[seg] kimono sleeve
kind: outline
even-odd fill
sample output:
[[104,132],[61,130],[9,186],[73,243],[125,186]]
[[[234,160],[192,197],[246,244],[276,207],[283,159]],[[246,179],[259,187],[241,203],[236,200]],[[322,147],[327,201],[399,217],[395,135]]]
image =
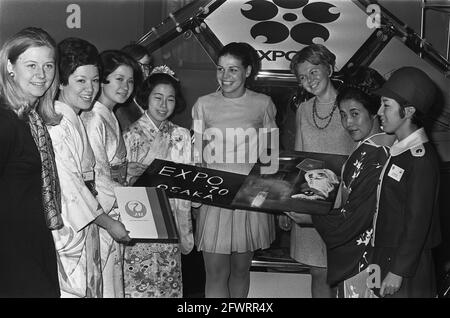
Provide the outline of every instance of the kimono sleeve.
[[108,148],[106,133],[106,127],[99,116],[92,115],[88,117],[86,116],[84,123],[92,149],[94,153],[96,163],[95,167],[96,189],[98,192],[97,198],[103,209],[108,214],[112,210],[116,200],[114,190],[115,187],[121,187],[122,185],[112,179],[109,160],[107,154],[107,146]]
[[172,135],[174,139],[173,144],[170,151],[170,160],[180,163],[188,164],[192,162],[191,154],[192,150],[192,146],[190,134],[188,130],[182,127],[176,127],[173,132]]
[[[381,147],[374,150],[375,157],[365,162],[361,171],[355,170],[351,173],[358,176],[353,181],[351,187],[351,191],[341,207],[332,209],[328,215],[313,215],[312,218],[314,225],[325,242],[328,248],[334,248],[345,244],[352,240],[355,240],[371,226],[376,204],[376,192],[378,181],[382,168],[388,157],[387,150]],[[346,166],[352,169],[355,167],[354,162],[347,162]]]
[[81,153],[83,145],[77,144],[77,140],[74,137],[76,132],[68,128],[64,129],[61,125],[48,128],[52,141],[61,189],[62,213],[65,225],[71,227],[77,232],[81,230],[104,212],[99,207],[99,203],[84,183],[82,172]]

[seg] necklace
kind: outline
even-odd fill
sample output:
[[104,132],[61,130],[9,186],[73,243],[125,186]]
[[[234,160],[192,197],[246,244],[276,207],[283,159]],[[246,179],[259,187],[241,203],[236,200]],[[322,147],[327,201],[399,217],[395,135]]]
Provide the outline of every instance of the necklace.
[[[315,125],[318,129],[322,130],[328,127],[330,123],[336,108],[337,108],[337,104],[335,100],[334,103],[334,104],[332,109],[328,115],[324,117],[322,117],[318,114],[316,105],[317,97],[315,97],[313,102],[312,113],[313,121]],[[321,120],[325,120],[328,119],[326,124],[324,126],[320,126],[317,122],[316,117]]]

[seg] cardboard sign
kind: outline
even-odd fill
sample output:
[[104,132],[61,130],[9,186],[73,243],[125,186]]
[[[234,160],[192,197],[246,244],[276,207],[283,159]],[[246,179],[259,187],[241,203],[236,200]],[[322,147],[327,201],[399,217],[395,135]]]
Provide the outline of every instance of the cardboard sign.
[[[336,176],[340,176],[340,169],[348,156],[290,151],[281,153],[279,159],[279,170],[274,174],[261,174],[262,164],[256,163],[248,176],[244,175],[191,165],[181,164],[163,160],[154,160],[143,175],[136,181],[135,186],[154,187],[165,190],[169,197],[185,199],[200,203],[232,209],[238,209],[274,213],[282,213],[288,211],[310,214],[325,214],[329,212],[334,202],[338,187],[337,185],[324,199],[316,199],[318,195],[314,188],[306,187],[305,173],[309,173],[316,168],[330,169]],[[312,196],[308,199],[299,198],[298,194]]]
[[121,220],[129,232],[129,236],[133,239],[161,241],[175,242],[179,239],[169,201],[164,191],[160,189],[149,187],[116,187],[114,190],[117,199]]
[[176,163],[169,161],[155,159],[145,172],[136,182],[134,186],[154,187],[165,190],[169,197],[179,198],[201,203],[229,208],[236,194],[246,177],[245,175],[233,173],[191,165]]

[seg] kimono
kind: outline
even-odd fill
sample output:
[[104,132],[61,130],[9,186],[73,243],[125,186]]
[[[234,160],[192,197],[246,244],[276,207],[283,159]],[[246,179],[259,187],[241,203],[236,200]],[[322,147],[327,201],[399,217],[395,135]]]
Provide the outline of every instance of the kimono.
[[[164,243],[152,243],[136,242],[132,245],[126,247],[124,272],[125,280],[125,291],[126,297],[182,297],[181,253],[188,254],[192,249],[194,245],[191,216],[191,201],[170,198],[170,203],[180,238],[180,244]],[[129,180],[138,176],[142,173],[142,169],[135,169],[137,163],[147,167],[156,158],[181,163],[191,163],[191,140],[189,131],[168,121],[163,121],[158,128],[145,112],[144,115],[124,132],[124,139],[127,150],[128,166],[128,176]]]
[[389,272],[401,276],[403,280],[399,290],[394,294],[386,297],[421,297],[436,297],[436,281],[432,251],[441,241],[438,199],[440,175],[438,156],[422,127],[391,147],[390,156],[381,174],[377,192],[377,212],[374,217],[374,236],[372,240],[374,247],[373,262],[381,267],[381,283]]
[[334,286],[357,274],[370,264],[370,239],[373,232],[372,223],[376,205],[376,190],[378,178],[389,155],[389,150],[387,146],[391,144],[391,140],[385,133],[373,135],[360,143],[350,155],[343,167],[341,177],[341,184],[335,206],[328,215],[312,215],[313,224],[327,245],[327,282],[330,286]]
[[[97,197],[100,204],[104,211],[112,218],[118,220],[120,216],[117,208],[114,188],[125,185],[126,175],[126,150],[120,130],[118,122],[112,111],[104,105],[97,101],[94,105],[91,111],[81,113],[81,117],[86,129],[90,143],[96,159],[95,170],[95,188],[98,193]],[[106,298],[123,298],[123,253],[124,249],[123,244],[116,242],[105,229],[100,228],[102,271],[104,288],[103,295]]]
[[102,284],[99,234],[97,225],[91,222],[103,212],[94,195],[87,186],[85,182],[94,182],[94,176],[93,170],[95,163],[95,158],[87,138],[86,132],[81,120],[70,106],[56,100],[54,109],[63,116],[59,125],[48,127],[54,149],[56,163],[61,189],[61,197],[62,215],[64,226],[60,229],[52,232],[57,252],[58,266],[58,273],[62,297],[102,297]]

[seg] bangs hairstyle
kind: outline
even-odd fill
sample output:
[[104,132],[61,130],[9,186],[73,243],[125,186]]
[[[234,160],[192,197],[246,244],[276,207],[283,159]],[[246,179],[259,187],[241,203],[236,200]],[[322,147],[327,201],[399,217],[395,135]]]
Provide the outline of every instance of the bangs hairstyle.
[[124,65],[131,67],[133,71],[134,87],[139,86],[142,82],[142,73],[140,69],[139,65],[132,57],[125,53],[121,51],[117,50],[107,50],[100,53],[101,66],[102,70],[100,79],[102,84],[108,84],[107,77],[116,70],[119,66]]
[[101,64],[98,51],[96,47],[88,41],[78,38],[71,37],[63,40],[58,44],[59,64],[60,83],[63,85],[67,85],[69,76],[75,72],[78,67],[86,65],[92,65],[96,66],[101,74]]
[[169,75],[164,73],[157,73],[152,75],[151,75],[146,79],[142,85],[138,87],[136,94],[136,100],[138,104],[145,109],[148,109],[148,102],[150,94],[157,85],[164,84],[170,85],[174,88],[175,92],[175,107],[174,111],[172,115],[178,113],[182,112],[185,108],[186,104],[181,91],[181,87],[179,82]]
[[297,65],[302,63],[306,61],[314,65],[323,65],[332,70],[335,70],[336,56],[323,45],[319,44],[313,44],[304,48],[296,53],[292,59],[290,65],[291,72],[297,77],[298,76],[297,71]]
[[354,100],[358,102],[372,115],[376,115],[381,103],[381,97],[372,93],[384,84],[385,80],[376,70],[368,67],[359,67],[358,69],[351,78],[347,80],[339,91],[336,100],[339,108],[342,101],[349,100]]
[[254,48],[250,44],[243,42],[231,42],[223,47],[220,51],[218,55],[218,59],[223,56],[229,55],[241,61],[244,68],[251,66],[251,73],[247,78],[245,82],[246,86],[253,84],[260,69],[261,65],[261,60],[258,54]]
[[51,125],[55,125],[59,123],[61,116],[55,112],[53,102],[58,90],[59,83],[58,64],[58,57],[55,40],[46,32],[42,29],[34,27],[29,27],[22,30],[6,40],[0,52],[0,95],[4,103],[19,116],[23,120],[34,105],[30,105],[26,94],[9,74],[7,67],[8,59],[12,65],[16,63],[20,55],[30,48],[39,47],[48,47],[54,52],[55,66],[55,76],[50,86],[43,96],[39,98],[36,108],[39,114],[45,123]]

